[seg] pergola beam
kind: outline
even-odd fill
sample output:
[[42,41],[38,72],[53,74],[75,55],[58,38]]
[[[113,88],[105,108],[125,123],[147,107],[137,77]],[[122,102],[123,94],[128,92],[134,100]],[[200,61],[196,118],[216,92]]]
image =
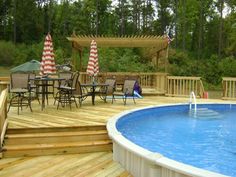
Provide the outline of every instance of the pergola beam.
[[[113,37],[96,36],[90,35],[78,35],[78,36],[73,33],[71,37],[67,37],[67,38],[72,44],[73,49],[79,51],[80,55],[80,70],[82,69],[82,65],[81,67],[82,61],[82,51],[84,47],[90,47],[91,41],[94,40],[96,41],[98,47],[114,47],[133,48],[155,48],[157,52],[167,49],[168,45],[168,40],[167,36],[162,36],[152,35],[154,36],[148,35],[139,35],[141,36],[133,35],[129,36]],[[78,62],[73,62],[76,63]]]
[[154,47],[158,50],[166,48],[168,44],[167,38],[164,36],[137,36],[121,37],[117,38],[113,37],[105,37],[85,36],[78,36],[76,37],[67,37],[68,40],[77,44],[82,47],[89,47],[92,40],[94,40],[96,41],[98,46],[101,47],[132,47],[130,48],[139,47],[145,47],[149,48],[150,47]]

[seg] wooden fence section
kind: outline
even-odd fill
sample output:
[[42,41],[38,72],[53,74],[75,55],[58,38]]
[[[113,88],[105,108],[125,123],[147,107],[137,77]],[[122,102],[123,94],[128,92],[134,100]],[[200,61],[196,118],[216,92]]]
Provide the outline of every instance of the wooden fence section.
[[[166,94],[166,96],[189,96],[190,92],[193,90],[197,97],[198,96],[203,97],[204,92],[204,88],[200,77],[196,77],[174,76],[168,76],[168,73],[142,73],[136,72],[138,73],[132,72],[100,72],[96,78],[97,82],[101,82],[101,83],[105,82],[105,79],[111,77],[116,77],[117,87],[121,88],[125,78],[134,78],[138,80],[142,88],[144,88],[148,92],[156,94]],[[87,83],[91,82],[91,79],[86,72],[80,72],[80,82],[83,83]],[[0,76],[0,82],[2,82],[6,83],[9,78],[1,78]]]
[[[136,72],[138,73],[132,72],[133,73],[129,72],[100,72],[97,77],[97,82],[101,82],[101,83],[105,82],[105,79],[110,77],[114,77],[116,78],[117,86],[118,88],[122,86],[125,78],[133,78],[137,79],[142,88],[152,89],[151,90],[151,92],[155,94],[156,93],[161,94],[165,94],[166,92],[166,78],[168,74],[169,73],[142,73]],[[91,82],[91,79],[86,72],[80,72],[80,82],[83,83],[87,83]],[[9,77],[0,77],[0,82],[5,83],[9,82]]]
[[7,100],[8,90],[6,89],[1,92],[0,93],[0,131],[1,135],[0,140],[0,153],[1,153],[4,137],[6,131],[7,125]]
[[3,92],[4,89],[8,87],[10,79],[9,77],[0,77],[0,94],[2,90]]
[[230,77],[224,77],[222,78],[222,82],[223,92],[222,99],[236,99],[236,78]]
[[191,77],[173,76],[167,76],[167,91],[166,96],[189,96],[192,91],[194,92],[196,96],[201,97],[203,97],[204,91],[204,87],[200,77]]
[[[163,93],[163,95],[166,91],[166,78],[168,74],[168,73],[138,73],[130,72],[107,72],[105,73],[99,73],[98,77],[98,82],[104,82],[105,80],[105,78],[114,77],[116,78],[116,81],[118,86],[123,84],[125,78],[136,78],[139,82],[142,88],[147,88],[154,89],[159,93]],[[88,76],[86,72],[80,72],[80,79],[81,83],[86,83],[91,82],[91,78]]]
[[10,81],[10,77],[0,77],[0,81],[5,81],[9,82]]

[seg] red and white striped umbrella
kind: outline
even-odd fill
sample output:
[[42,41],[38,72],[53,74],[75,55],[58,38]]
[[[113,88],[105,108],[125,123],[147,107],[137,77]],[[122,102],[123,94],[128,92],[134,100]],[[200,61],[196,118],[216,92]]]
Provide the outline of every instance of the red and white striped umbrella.
[[93,76],[93,77],[97,75],[99,71],[98,57],[97,46],[96,42],[93,40],[92,40],[90,48],[90,53],[87,69],[87,71],[86,71],[89,76]]
[[52,35],[48,34],[45,39],[43,52],[42,57],[42,59],[40,67],[40,75],[44,75],[56,73],[56,67],[54,57],[53,45],[51,36]]

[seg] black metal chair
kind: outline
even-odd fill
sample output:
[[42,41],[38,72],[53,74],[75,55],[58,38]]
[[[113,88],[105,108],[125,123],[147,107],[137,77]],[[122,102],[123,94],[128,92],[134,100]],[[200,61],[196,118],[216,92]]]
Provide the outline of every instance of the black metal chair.
[[79,81],[79,73],[77,72],[73,74],[73,77],[71,85],[61,85],[59,88],[58,96],[57,97],[56,101],[58,101],[57,109],[58,109],[60,104],[61,104],[63,108],[66,104],[68,104],[70,105],[70,110],[71,108],[71,103],[75,102],[76,107],[78,107],[76,101],[75,97],[73,96],[73,92],[76,91],[77,85]]
[[54,86],[54,88],[56,88],[58,90],[54,97],[54,106],[57,100],[58,102],[60,91],[60,87],[71,86],[73,78],[73,73],[69,71],[62,71],[64,72],[59,72],[58,74],[58,78],[62,79],[64,79],[57,82],[56,83]]
[[114,99],[115,101],[115,96],[119,96],[122,97],[124,104],[125,105],[126,105],[127,97],[132,97],[134,102],[135,103],[136,103],[135,101],[134,88],[136,81],[137,80],[130,79],[126,79],[124,82],[123,88],[121,92],[117,92],[117,91],[113,93],[112,98],[112,104]]
[[79,99],[80,108],[82,106],[82,102],[89,96],[91,96],[91,93],[89,93],[86,87],[82,87],[80,81],[78,81],[76,87],[76,89],[72,92],[72,96],[75,100],[76,98]]
[[69,71],[62,71],[64,72],[59,72],[58,74],[58,78],[64,79],[65,80],[61,80],[59,81],[57,86],[56,87],[56,88],[60,88],[60,86],[68,86],[71,82],[72,84],[73,74],[73,73]]
[[8,111],[9,113],[10,107],[17,107],[18,109],[17,113],[18,113],[19,116],[19,110],[21,107],[21,111],[23,106],[29,106],[32,113],[31,102],[31,93],[29,87],[29,75],[28,73],[16,72],[15,73],[11,73],[10,78],[11,82],[10,85],[10,89],[9,91],[12,95],[12,97],[9,104]]
[[36,78],[36,74],[34,73],[29,73],[29,90],[31,94],[31,101],[37,99],[40,105],[39,94],[39,89],[37,85],[36,86],[35,81],[34,79]]

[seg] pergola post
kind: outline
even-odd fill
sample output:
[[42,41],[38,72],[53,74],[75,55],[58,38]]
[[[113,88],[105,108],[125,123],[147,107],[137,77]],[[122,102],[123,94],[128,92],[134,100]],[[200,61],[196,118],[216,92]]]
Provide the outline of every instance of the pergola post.
[[166,49],[166,53],[165,62],[165,73],[169,72],[167,70],[167,68],[168,57],[169,51],[169,44]]
[[156,67],[158,70],[159,66],[159,57],[160,51],[157,51],[156,56]]
[[78,69],[77,62],[77,51],[74,46],[74,42],[72,42],[72,59],[73,69],[76,70]]
[[79,50],[79,55],[80,59],[79,64],[79,71],[82,71],[83,68],[82,63],[82,50]]

